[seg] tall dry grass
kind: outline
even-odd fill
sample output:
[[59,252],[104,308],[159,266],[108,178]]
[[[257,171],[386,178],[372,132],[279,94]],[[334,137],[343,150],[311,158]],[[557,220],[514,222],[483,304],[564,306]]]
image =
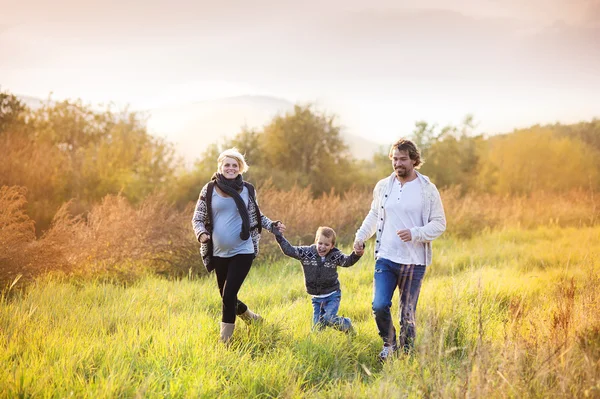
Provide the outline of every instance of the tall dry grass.
[[191,209],[177,210],[160,194],[149,196],[138,206],[133,206],[122,196],[107,196],[88,213],[76,215],[71,213],[72,203],[66,203],[57,212],[50,227],[39,239],[35,238],[34,222],[25,214],[26,190],[21,187],[3,187],[0,194],[0,282],[3,288],[19,277],[24,282],[47,271],[60,271],[83,277],[108,277],[120,280],[131,280],[148,271],[175,276],[200,273],[202,269],[196,242],[190,228]]
[[520,227],[527,229],[543,226],[558,226],[562,227],[577,226],[592,226],[600,222],[600,202],[598,196],[592,191],[575,190],[558,195],[541,191],[526,195],[515,196],[474,193],[460,194],[459,188],[446,189],[441,193],[447,218],[447,232],[452,235],[460,237],[468,237],[487,229]]
[[[543,227],[532,230],[518,229],[490,232],[471,239],[445,238],[438,241],[434,260],[424,280],[417,311],[417,348],[411,356],[401,355],[382,365],[376,360],[381,344],[371,310],[374,259],[366,256],[352,268],[340,271],[343,295],[339,313],[351,318],[358,334],[350,337],[332,329],[311,333],[312,306],[304,288],[302,271],[296,261],[285,259],[252,269],[241,292],[242,298],[265,318],[263,323],[248,326],[239,321],[229,346],[218,343],[221,301],[213,279],[181,279],[174,281],[149,276],[127,286],[90,281],[73,284],[52,278],[43,279],[8,300],[0,294],[0,390],[0,397],[50,397],[113,398],[117,397],[248,398],[598,398],[600,386],[600,227],[576,228]],[[431,273],[445,264],[460,264],[465,253],[489,254],[466,269],[455,269],[448,273]],[[524,268],[531,258],[541,262],[549,252],[561,255],[542,265]],[[397,296],[391,308],[395,318],[398,313]]]
[[[309,245],[314,242],[315,232],[319,226],[326,225],[334,229],[338,237],[338,242],[346,244],[352,242],[356,231],[369,210],[372,199],[372,193],[359,190],[352,190],[339,194],[332,191],[317,198],[314,198],[309,187],[303,188],[296,186],[288,191],[280,191],[268,183],[258,188],[257,193],[261,211],[273,220],[281,220],[287,225],[286,238],[295,245]],[[261,242],[261,251],[268,255],[277,255],[280,251],[272,235],[264,232]]]
[[201,262],[198,256],[197,244],[189,226],[190,208],[182,211],[175,208],[160,194],[148,196],[139,206],[133,206],[122,196],[107,196],[86,215],[70,215],[68,202],[57,213],[50,229],[42,238],[45,244],[57,247],[80,276],[107,273],[115,277],[128,279],[138,277],[145,269],[156,273],[181,276],[191,273],[196,274],[201,271]]
[[[151,195],[135,207],[121,196],[107,196],[87,214],[73,214],[76,208],[72,202],[63,205],[56,214],[51,226],[40,239],[35,238],[34,223],[26,213],[26,189],[16,187],[1,187],[0,196],[0,283],[4,287],[20,275],[26,280],[49,271],[60,271],[80,276],[108,277],[120,280],[132,280],[147,272],[176,276],[201,275],[205,272],[198,254],[198,245],[192,231],[190,222],[194,204],[190,203],[185,210],[178,209],[159,194]],[[441,192],[447,219],[447,235],[462,238],[472,236],[483,231],[510,227],[533,228],[541,226],[589,226],[597,224],[600,219],[600,209],[597,197],[593,192],[578,191],[565,193],[559,196],[540,193],[517,197],[470,193],[462,196],[457,188]],[[262,212],[274,220],[281,220],[288,226],[286,237],[295,245],[312,243],[317,226],[328,225],[337,231],[339,244],[346,245],[352,242],[355,233],[370,208],[372,192],[354,189],[343,193],[331,192],[315,199],[308,188],[294,187],[287,191],[280,191],[268,182],[258,188],[257,193]],[[264,231],[259,260],[278,258],[282,255],[271,234]]]
[[36,276],[51,270],[67,271],[67,264],[61,261],[61,255],[55,246],[44,244],[35,238],[35,223],[26,213],[27,202],[26,197],[27,189],[19,186],[2,186],[0,190],[0,290],[12,282],[20,279],[24,282],[29,281]]

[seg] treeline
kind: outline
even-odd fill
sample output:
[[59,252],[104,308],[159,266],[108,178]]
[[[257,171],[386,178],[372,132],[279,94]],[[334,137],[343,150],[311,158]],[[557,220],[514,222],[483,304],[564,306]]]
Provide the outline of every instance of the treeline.
[[441,188],[460,186],[463,192],[482,193],[506,195],[528,195],[539,192],[546,192],[550,194],[562,193],[575,190],[597,191],[600,187],[600,119],[569,125],[558,124],[543,126],[538,125],[504,134],[487,137],[481,134],[474,135],[472,117],[466,117],[461,127],[448,127],[439,129],[424,122],[418,122],[415,137],[420,144],[427,160],[421,171],[429,176]]
[[[204,273],[190,225],[192,208],[200,190],[216,169],[216,159],[221,150],[235,145],[245,154],[251,167],[245,178],[259,186],[259,200],[264,213],[288,224],[288,238],[295,243],[310,243],[315,227],[326,223],[338,231],[341,244],[348,244],[370,205],[371,191],[377,180],[392,173],[386,149],[368,161],[353,159],[340,134],[340,126],[334,117],[308,106],[296,106],[292,112],[278,116],[260,130],[244,129],[223,143],[206,146],[192,169],[184,168],[171,143],[148,134],[143,114],[109,108],[99,111],[76,101],[48,102],[33,111],[11,93],[0,93],[0,286],[4,287],[20,275],[30,279],[53,269],[82,275],[99,274],[124,279],[134,278],[145,270],[177,276]],[[474,133],[473,119],[468,117],[458,126],[440,127],[420,121],[408,135],[421,147],[426,162],[420,169],[440,187],[448,219],[448,235],[468,237],[488,229],[518,226],[528,228],[543,225],[578,226],[595,224],[599,221],[600,157],[600,120],[570,125],[537,126],[491,137]],[[267,232],[261,246],[264,259],[280,253]]]
[[[457,188],[463,194],[529,195],[541,192],[552,194],[580,190],[594,192],[600,189],[600,119],[569,125],[538,125],[504,134],[492,135],[476,134],[473,118],[468,115],[459,126],[438,127],[419,120],[412,132],[399,133],[397,138],[408,137],[418,143],[425,162],[419,170],[432,179],[440,189]],[[202,155],[192,171],[184,174],[190,183],[183,187],[196,187],[209,178],[215,168],[215,159],[222,149],[235,145],[245,153],[253,166],[247,176],[257,181],[272,179],[277,187],[288,189],[295,185],[310,186],[316,196],[330,191],[345,192],[351,188],[371,190],[378,179],[388,175],[392,172],[387,147],[367,161],[353,159],[340,135],[340,129],[333,118],[315,111],[309,106],[296,106],[293,113],[277,117],[261,130],[243,130],[232,139],[220,145],[212,144]],[[187,195],[179,195],[184,199],[194,195],[192,191]]]
[[288,190],[295,186],[310,187],[315,196],[332,191],[340,193],[354,187],[365,188],[373,186],[373,176],[382,176],[390,172],[389,162],[380,163],[378,157],[372,162],[360,162],[353,159],[340,135],[340,129],[333,117],[315,111],[309,106],[297,106],[292,114],[277,117],[261,131],[244,129],[226,142],[199,147],[199,158],[191,170],[185,169],[172,144],[148,133],[143,115],[125,110],[118,111],[108,107],[101,112],[78,101],[47,102],[38,109],[31,110],[12,93],[0,93],[0,185],[27,187],[27,211],[35,223],[38,236],[48,228],[57,210],[67,201],[73,201],[71,208],[74,212],[87,212],[107,194],[120,194],[133,204],[138,204],[151,194],[162,192],[181,209],[197,198],[200,189],[209,179],[216,169],[217,156],[224,148],[235,146],[245,153],[251,168],[245,178],[258,184],[269,181],[278,189]]
[[[292,112],[276,117],[259,131],[245,128],[228,140],[199,149],[200,156],[191,171],[184,169],[171,143],[148,134],[143,115],[127,111],[118,111],[108,107],[100,112],[78,101],[48,102],[33,111],[11,93],[0,93],[0,185],[27,187],[27,212],[35,220],[38,235],[47,228],[59,207],[67,201],[73,200],[73,211],[86,212],[108,194],[121,194],[133,204],[138,204],[151,193],[164,192],[181,209],[196,198],[201,187],[215,171],[217,154],[224,148],[235,146],[245,153],[251,167],[245,178],[259,184],[268,180],[278,189],[288,190],[295,186],[310,187],[315,196],[330,192],[343,193],[352,188],[370,191],[376,181],[392,172],[386,149],[368,161],[353,159],[340,133],[340,126],[334,117],[307,106],[296,106]],[[570,125],[537,126],[491,137],[474,133],[473,118],[467,117],[461,125],[441,128],[423,121],[417,122],[414,131],[397,134],[412,137],[421,148],[425,159],[421,172],[431,177],[439,188],[460,187],[460,192],[512,195],[543,191],[555,193],[579,189],[595,191],[600,188],[600,120]]]
[[86,212],[106,195],[120,193],[133,203],[138,203],[156,190],[161,190],[175,179],[177,164],[176,157],[172,144],[148,134],[143,119],[136,113],[124,111],[116,112],[109,107],[103,111],[96,111],[78,101],[48,102],[36,110],[31,110],[12,94],[0,93],[0,186],[21,186],[27,189],[27,212],[35,222],[38,234],[47,228],[58,209],[67,201],[74,200],[73,211]]

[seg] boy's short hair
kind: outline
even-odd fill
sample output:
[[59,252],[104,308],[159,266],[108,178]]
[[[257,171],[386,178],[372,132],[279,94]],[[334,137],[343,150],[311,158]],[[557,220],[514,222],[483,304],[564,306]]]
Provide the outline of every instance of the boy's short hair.
[[332,245],[335,245],[336,241],[336,233],[331,227],[325,226],[319,226],[316,232],[315,240],[315,244],[316,243],[320,237],[322,235],[328,238],[332,239]]

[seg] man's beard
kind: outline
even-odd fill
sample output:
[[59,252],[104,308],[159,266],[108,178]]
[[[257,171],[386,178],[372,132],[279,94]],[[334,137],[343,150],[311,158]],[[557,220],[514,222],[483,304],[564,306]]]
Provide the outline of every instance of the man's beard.
[[399,177],[407,177],[408,175],[408,170],[405,168],[397,168],[396,170],[395,168],[396,175]]

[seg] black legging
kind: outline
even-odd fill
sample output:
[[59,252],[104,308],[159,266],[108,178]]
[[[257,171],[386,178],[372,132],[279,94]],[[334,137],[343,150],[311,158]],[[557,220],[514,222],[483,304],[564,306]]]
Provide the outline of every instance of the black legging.
[[251,267],[254,258],[254,254],[239,254],[229,258],[213,257],[211,261],[214,262],[216,275],[219,289],[222,299],[222,322],[227,323],[234,323],[236,316],[245,312],[249,308],[245,304],[237,299],[237,295]]

